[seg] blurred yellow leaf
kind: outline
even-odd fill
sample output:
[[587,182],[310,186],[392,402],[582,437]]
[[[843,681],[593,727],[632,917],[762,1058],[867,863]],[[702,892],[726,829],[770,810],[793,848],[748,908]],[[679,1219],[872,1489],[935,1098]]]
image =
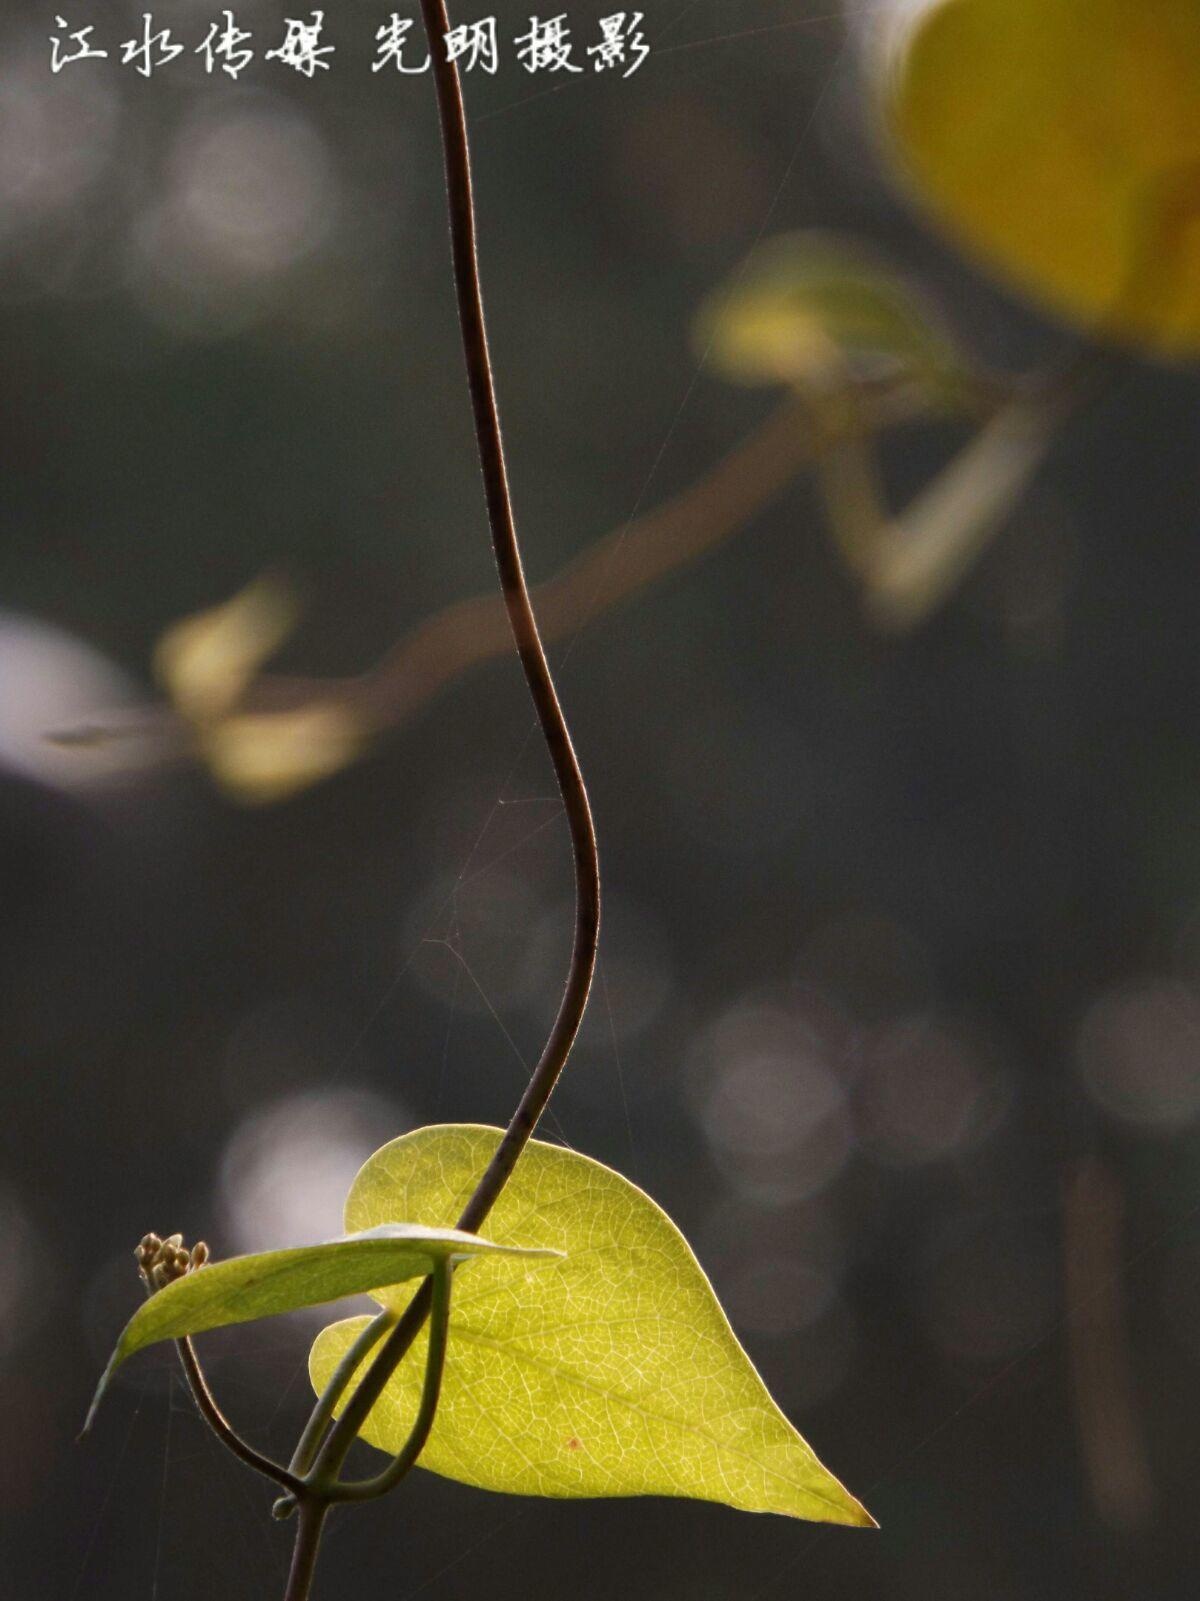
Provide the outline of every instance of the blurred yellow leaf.
[[223,787],[246,804],[265,804],[280,800],[346,767],[360,755],[369,737],[365,725],[344,705],[329,701],[285,712],[239,714],[219,721],[203,734],[201,745],[213,774]]
[[1090,328],[1176,355],[1200,352],[1200,4],[1195,0],[888,0],[892,20],[884,45],[885,98],[890,126],[904,161],[925,198],[964,244],[1046,306]]
[[824,232],[808,231],[780,236],[756,248],[730,285],[703,306],[696,329],[699,343],[724,375],[744,384],[791,383],[806,387],[837,385],[850,375],[904,369],[935,384],[945,381],[959,365],[951,340],[937,319],[905,281],[857,245]]
[[297,606],[291,592],[276,580],[262,576],[222,605],[179,621],[164,632],[155,650],[155,673],[181,713],[192,722],[204,725],[235,707],[259,667],[277,650],[295,625]]

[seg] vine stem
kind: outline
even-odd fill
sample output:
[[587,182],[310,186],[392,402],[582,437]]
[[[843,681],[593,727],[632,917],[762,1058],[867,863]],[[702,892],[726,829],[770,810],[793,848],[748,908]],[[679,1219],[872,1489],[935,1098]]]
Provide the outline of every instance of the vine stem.
[[559,1010],[540,1058],[498,1149],[459,1220],[458,1227],[473,1232],[486,1217],[538,1122],[567,1059],[583,1017],[594,971],[599,936],[600,886],[597,842],[586,787],[541,639],[524,571],[517,537],[487,336],[479,272],[468,132],[458,67],[437,45],[451,29],[445,0],[421,0],[425,29],[430,43],[442,133],[455,283],[465,361],[495,558],[514,640],[562,796],[572,841],[575,873],[575,928],[570,968]]
[[175,1342],[184,1373],[199,1411],[212,1430],[233,1454],[249,1466],[294,1494],[302,1488],[300,1480],[293,1472],[258,1452],[242,1438],[224,1416],[209,1387],[190,1338],[184,1337]]
[[425,1377],[418,1413],[405,1444],[386,1469],[366,1481],[334,1483],[325,1493],[336,1501],[365,1500],[387,1493],[411,1470],[423,1450],[433,1426],[439,1400],[449,1334],[449,1316],[454,1265],[448,1260],[442,1260],[431,1276],[432,1303]]
[[393,1314],[386,1312],[377,1315],[355,1339],[338,1365],[317,1402],[298,1443],[289,1466],[291,1472],[298,1475],[306,1473],[311,1467],[320,1444],[338,1401],[366,1356],[380,1340],[394,1321]]
[[297,1532],[284,1601],[307,1601],[311,1593],[312,1581],[319,1552],[321,1535],[329,1508],[328,1503],[307,1496],[300,1500],[297,1522]]
[[[586,786],[542,642],[523,567],[513,509],[487,334],[480,278],[467,120],[457,65],[447,57],[444,41],[451,27],[445,0],[420,0],[437,94],[445,170],[453,269],[465,365],[494,554],[511,631],[563,801],[571,837],[575,880],[575,925],[569,969],[559,1008],[542,1052],[502,1139],[457,1222],[460,1228],[474,1232],[489,1213],[535,1129],[568,1058],[585,1011],[595,967],[599,936],[600,890],[598,848]],[[433,1285],[427,1278],[375,1356],[368,1371],[318,1451],[309,1481],[315,1486],[301,1501],[292,1570],[285,1601],[307,1601],[328,1502],[320,1498],[319,1484],[332,1485],[352,1442],[430,1312]]]

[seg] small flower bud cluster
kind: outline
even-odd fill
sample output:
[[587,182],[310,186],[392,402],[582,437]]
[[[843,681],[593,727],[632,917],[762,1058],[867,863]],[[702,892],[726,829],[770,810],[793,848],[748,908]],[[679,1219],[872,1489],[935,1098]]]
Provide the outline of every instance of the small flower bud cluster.
[[135,1252],[139,1273],[151,1294],[171,1282],[204,1265],[210,1255],[205,1242],[198,1242],[189,1250],[184,1246],[182,1234],[174,1234],[163,1239],[153,1233],[148,1233],[141,1241]]

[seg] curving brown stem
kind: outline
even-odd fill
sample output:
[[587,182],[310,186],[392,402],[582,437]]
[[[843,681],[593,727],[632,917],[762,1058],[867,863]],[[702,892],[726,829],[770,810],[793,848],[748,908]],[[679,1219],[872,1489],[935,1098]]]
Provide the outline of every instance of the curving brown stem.
[[585,1010],[596,959],[600,910],[600,888],[597,844],[586,787],[541,640],[523,568],[514,519],[485,323],[478,259],[467,124],[458,68],[437,45],[451,29],[445,0],[421,0],[424,23],[431,46],[444,153],[454,275],[464,355],[494,551],[511,630],[559,786],[571,834],[575,872],[575,934],[564,995],[544,1049],[495,1156],[459,1220],[459,1228],[474,1230],[490,1210],[540,1117],[569,1054]]
[[233,1454],[246,1464],[292,1493],[296,1493],[302,1488],[300,1480],[293,1472],[257,1451],[242,1438],[224,1416],[209,1387],[190,1338],[184,1337],[175,1342],[186,1379],[199,1411],[212,1430]]
[[[541,640],[523,568],[515,526],[485,324],[478,264],[467,126],[458,70],[439,46],[451,27],[444,0],[421,0],[431,50],[443,141],[454,275],[465,362],[494,551],[509,624],[559,786],[571,834],[575,876],[575,931],[564,993],[546,1044],[499,1146],[458,1221],[460,1228],[475,1230],[494,1203],[537,1124],[570,1053],[585,1010],[594,971],[599,934],[600,890],[597,843],[585,784]],[[429,1312],[433,1291],[427,1279],[382,1347],[318,1453],[310,1481],[315,1494],[332,1485],[351,1443]],[[301,1601],[308,1591],[321,1523],[303,1504],[288,1601]]]

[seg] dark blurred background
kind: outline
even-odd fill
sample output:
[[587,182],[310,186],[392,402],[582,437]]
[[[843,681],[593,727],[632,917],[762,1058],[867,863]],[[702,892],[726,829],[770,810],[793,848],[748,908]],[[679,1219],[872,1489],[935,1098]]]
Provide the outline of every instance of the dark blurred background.
[[[1200,727],[1196,715],[1200,394],[1194,373],[1127,361],[1070,424],[1020,511],[943,607],[904,636],[871,627],[804,478],[732,540],[555,650],[598,818],[608,896],[600,986],[548,1132],[629,1173],[680,1222],[781,1406],[884,1526],[868,1536],[670,1501],[527,1504],[418,1474],[400,1494],[334,1525],[317,1594],[707,1598],[1179,1598],[1194,1594],[1200,1341]],[[305,675],[356,673],[423,617],[493,582],[450,294],[432,83],[369,70],[382,8],[355,2],[328,16],[334,68],[310,81],[260,57],[282,37],[282,6],[240,3],[261,55],[235,85],[187,55],[146,80],[116,59],[141,7],[71,2],[60,10],[112,54],[50,73],[51,4],[8,11],[0,29],[0,429],[0,906],[3,1108],[0,1154],[0,1590],[14,1601],[280,1595],[290,1541],[263,1489],[206,1436],[166,1355],[133,1363],[88,1441],[73,1443],[99,1368],[139,1296],[130,1249],[147,1228],[205,1236],[219,1254],[336,1233],[348,1178],[376,1145],[425,1121],[505,1121],[553,1012],[569,945],[569,848],[515,663],[470,673],[348,771],[275,807],[239,808],[187,761],[121,771],[124,749],[51,747],[41,733],[153,695],[147,664],[163,626],[277,569],[308,599],[281,665]],[[644,0],[651,57],[634,76],[469,78],[486,288],[521,529],[535,578],[698,477],[776,404],[697,365],[694,311],[762,235],[809,225],[849,231],[894,256],[992,363],[1016,369],[1059,357],[1071,337],[1003,297],[932,235],[895,189],[874,137],[862,42],[871,20],[807,0]],[[304,1416],[309,1319],[209,1337],[212,1380],[245,1431],[283,1452]],[[933,426],[900,435],[886,458],[897,501],[928,479],[962,436]],[[195,48],[218,9],[174,0],[154,17]],[[608,6],[571,0],[567,16],[582,40]]]

